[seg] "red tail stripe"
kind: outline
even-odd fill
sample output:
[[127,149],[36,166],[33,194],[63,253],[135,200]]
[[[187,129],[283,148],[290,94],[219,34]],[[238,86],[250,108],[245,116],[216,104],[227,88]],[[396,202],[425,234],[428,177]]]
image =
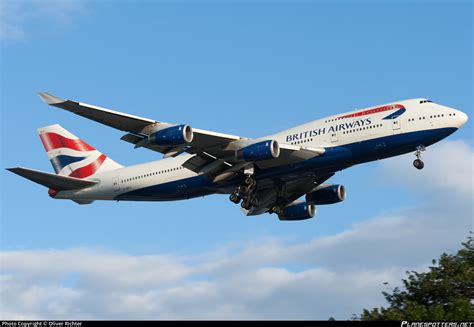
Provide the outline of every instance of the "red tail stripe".
[[339,119],[345,118],[349,118],[354,117],[367,115],[390,110],[405,108],[403,106],[399,104],[394,104],[396,105],[391,105],[379,107],[363,111],[339,117]]
[[54,133],[43,133],[39,135],[44,146],[46,151],[48,152],[55,149],[62,148],[67,148],[79,151],[92,151],[96,149],[79,139],[70,139],[58,134]]
[[94,174],[100,167],[107,157],[105,156],[107,155],[102,154],[102,155],[98,157],[95,161],[83,167],[79,168],[75,170],[69,175],[70,177],[81,178],[85,178]]

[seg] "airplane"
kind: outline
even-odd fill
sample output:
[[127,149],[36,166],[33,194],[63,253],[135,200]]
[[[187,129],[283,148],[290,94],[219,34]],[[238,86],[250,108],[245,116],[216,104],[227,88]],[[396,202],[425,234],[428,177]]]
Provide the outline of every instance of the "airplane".
[[164,154],[162,159],[142,164],[124,167],[57,124],[37,129],[39,135],[56,174],[21,167],[7,168],[11,172],[49,188],[48,193],[53,199],[68,199],[80,204],[89,204],[96,200],[137,201],[162,201],[183,200],[215,194],[228,194],[231,202],[239,204],[244,214],[251,216],[274,212],[282,221],[295,221],[314,218],[317,206],[342,202],[347,197],[344,185],[325,183],[337,172],[359,164],[396,156],[414,151],[416,158],[413,163],[415,168],[421,169],[425,166],[421,158],[422,152],[429,146],[447,137],[466,123],[469,117],[461,111],[435,103],[425,98],[404,100],[339,114],[313,121],[270,135],[254,139],[193,128],[187,124],[173,124],[140,117],[70,100],[64,100],[42,91],[39,96],[47,104],[126,132],[120,139],[130,143],[136,148],[144,148]]

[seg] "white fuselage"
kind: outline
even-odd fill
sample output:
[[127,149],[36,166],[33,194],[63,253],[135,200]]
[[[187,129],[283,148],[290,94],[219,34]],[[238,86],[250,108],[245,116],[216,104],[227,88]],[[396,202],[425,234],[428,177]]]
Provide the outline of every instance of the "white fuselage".
[[[396,155],[390,148],[390,143],[384,141],[393,136],[400,141],[405,134],[409,143],[416,147],[414,139],[421,131],[420,137],[431,137],[434,141],[429,138],[426,144],[420,139],[420,144],[429,145],[448,135],[461,126],[466,122],[467,116],[460,111],[431,102],[425,99],[411,99],[358,110],[328,117],[297,126],[281,132],[261,138],[263,140],[271,139],[276,140],[281,144],[288,144],[302,147],[315,148],[326,148],[352,146],[360,145],[367,141],[374,140],[370,145],[380,152],[364,161]],[[176,199],[186,198],[189,185],[185,182],[200,175],[183,167],[183,163],[190,159],[193,155],[183,154],[173,158],[168,158],[96,174],[90,180],[99,182],[96,186],[76,191],[60,191],[55,198],[82,200],[114,200],[118,196],[139,190],[156,187],[157,192],[167,185],[172,185],[173,191],[179,195]],[[446,136],[436,138],[437,131],[446,131]],[[217,193],[210,190],[201,195]],[[365,160],[356,159],[354,164]],[[358,147],[353,151],[360,151]],[[412,150],[399,150],[405,152]],[[194,193],[188,196],[193,197]],[[375,142],[381,140],[379,144]]]

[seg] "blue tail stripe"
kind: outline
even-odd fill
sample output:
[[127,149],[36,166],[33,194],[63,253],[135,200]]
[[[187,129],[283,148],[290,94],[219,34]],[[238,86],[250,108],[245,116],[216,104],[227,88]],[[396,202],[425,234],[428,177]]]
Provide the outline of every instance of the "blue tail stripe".
[[72,163],[80,161],[85,159],[87,157],[76,157],[64,155],[60,155],[55,157],[50,160],[56,173],[58,173],[66,166]]

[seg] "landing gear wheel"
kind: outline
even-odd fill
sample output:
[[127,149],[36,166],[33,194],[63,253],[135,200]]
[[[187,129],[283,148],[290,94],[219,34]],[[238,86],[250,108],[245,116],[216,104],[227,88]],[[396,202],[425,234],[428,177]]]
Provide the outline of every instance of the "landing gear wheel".
[[249,187],[245,186],[240,186],[238,190],[238,193],[239,191],[241,197],[243,197],[247,196],[250,192],[251,191]]
[[256,181],[254,179],[252,183],[252,184],[248,186],[250,190],[251,191],[255,190],[255,189],[257,185]]
[[241,207],[246,210],[249,210],[250,209],[252,205],[251,205],[250,201],[244,200],[241,203]]
[[230,201],[236,204],[238,204],[239,203],[241,199],[238,194],[234,193],[232,193],[229,197]]
[[413,162],[414,167],[420,170],[424,168],[424,163],[421,159],[421,153],[427,149],[423,146],[418,146],[416,150],[415,155],[417,159]]
[[250,175],[249,175],[245,178],[244,183],[244,185],[247,186],[250,191],[254,190],[257,184],[254,178]]
[[256,196],[252,196],[250,199],[250,202],[252,206],[257,206],[258,204],[258,198]]
[[271,210],[274,213],[278,215],[281,214],[282,210],[280,206],[276,205],[272,207]]
[[424,168],[424,162],[422,160],[418,159],[415,159],[413,163],[414,167],[420,170]]

